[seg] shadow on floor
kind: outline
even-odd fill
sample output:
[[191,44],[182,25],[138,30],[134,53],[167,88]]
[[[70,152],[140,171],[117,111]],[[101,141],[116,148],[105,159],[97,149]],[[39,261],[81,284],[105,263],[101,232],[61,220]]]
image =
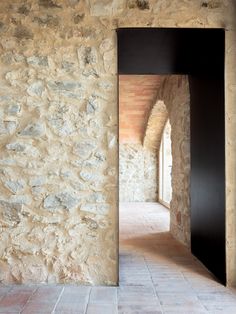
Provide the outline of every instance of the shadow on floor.
[[122,246],[128,249],[128,246],[132,252],[136,251],[136,253],[140,252],[152,263],[158,262],[158,265],[165,267],[166,266],[173,267],[173,269],[178,269],[178,271],[187,272],[189,271],[207,278],[211,278],[218,282],[218,281],[205,267],[198,259],[191,254],[190,250],[183,245],[179,242],[172,236],[170,232],[160,232],[143,235],[136,237],[131,237],[128,239],[122,239]]

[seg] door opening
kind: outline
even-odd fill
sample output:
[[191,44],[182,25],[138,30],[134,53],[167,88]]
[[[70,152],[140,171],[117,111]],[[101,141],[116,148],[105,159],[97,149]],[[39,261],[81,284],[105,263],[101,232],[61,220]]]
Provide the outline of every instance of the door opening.
[[[191,167],[191,188],[190,192],[191,202],[191,208],[179,208],[180,217],[187,212],[192,212],[189,222],[191,235],[191,252],[202,261],[211,272],[225,284],[226,280],[225,226],[225,130],[224,123],[225,119],[224,106],[224,68],[225,34],[224,29],[208,29],[146,28],[125,28],[117,30],[118,36],[118,71],[120,75],[187,75],[189,79],[190,101],[191,149],[190,153]],[[176,219],[177,224],[181,225],[181,219]]]
[[172,197],[172,173],[171,175],[172,169],[172,162],[171,141],[171,126],[169,120],[168,120],[165,126],[163,131],[159,154],[159,194],[158,192],[159,198],[159,202],[166,206],[166,207],[170,208],[170,204]]

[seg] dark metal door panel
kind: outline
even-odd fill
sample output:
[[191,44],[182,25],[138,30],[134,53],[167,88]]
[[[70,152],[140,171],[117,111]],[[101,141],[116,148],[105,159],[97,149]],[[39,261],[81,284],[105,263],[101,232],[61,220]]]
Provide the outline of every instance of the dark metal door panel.
[[226,282],[225,226],[225,136],[224,93],[224,80],[219,78],[213,78],[189,76],[191,103],[190,117],[191,125],[191,245],[192,253],[200,259],[206,266],[214,274],[224,283]]

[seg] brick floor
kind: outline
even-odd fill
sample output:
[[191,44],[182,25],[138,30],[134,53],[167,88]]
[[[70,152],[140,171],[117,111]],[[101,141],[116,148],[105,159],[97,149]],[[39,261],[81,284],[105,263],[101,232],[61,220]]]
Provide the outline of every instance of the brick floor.
[[35,314],[47,314],[51,313],[72,314],[176,314],[189,314],[202,313],[215,314],[219,313],[226,314],[236,314],[236,290],[226,288],[216,281],[213,277],[196,258],[191,255],[188,250],[176,241],[168,232],[169,220],[168,212],[162,205],[151,203],[129,203],[120,205],[120,287],[94,287],[70,285],[24,285],[0,286],[0,313]]

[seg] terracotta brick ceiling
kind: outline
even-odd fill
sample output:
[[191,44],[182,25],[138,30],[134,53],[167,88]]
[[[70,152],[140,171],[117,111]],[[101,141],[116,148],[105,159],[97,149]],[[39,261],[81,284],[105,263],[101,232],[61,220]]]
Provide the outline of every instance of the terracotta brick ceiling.
[[155,104],[157,92],[160,84],[160,76],[156,75],[120,75],[119,78],[119,139],[120,143],[142,143],[147,122],[150,111],[153,105]]

